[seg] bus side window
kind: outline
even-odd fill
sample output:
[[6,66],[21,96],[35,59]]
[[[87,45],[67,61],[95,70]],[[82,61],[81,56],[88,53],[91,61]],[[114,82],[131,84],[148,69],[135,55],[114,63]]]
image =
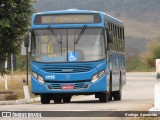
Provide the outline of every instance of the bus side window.
[[110,29],[110,21],[109,23],[107,19],[105,19],[105,49],[109,50],[109,45],[107,33]]
[[122,40],[124,40],[124,28],[122,28]]
[[105,46],[108,50],[109,45],[107,35],[107,28],[105,28],[105,44],[106,42]]

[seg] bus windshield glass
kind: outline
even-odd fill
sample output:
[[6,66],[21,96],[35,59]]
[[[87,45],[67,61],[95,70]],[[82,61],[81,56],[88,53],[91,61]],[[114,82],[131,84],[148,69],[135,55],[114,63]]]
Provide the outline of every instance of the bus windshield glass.
[[102,28],[89,28],[69,29],[59,29],[47,28],[49,29],[45,29],[33,30],[32,37],[32,58],[34,61],[43,62],[76,62],[91,61],[95,61],[103,59],[105,56],[104,43],[104,39],[103,32]]

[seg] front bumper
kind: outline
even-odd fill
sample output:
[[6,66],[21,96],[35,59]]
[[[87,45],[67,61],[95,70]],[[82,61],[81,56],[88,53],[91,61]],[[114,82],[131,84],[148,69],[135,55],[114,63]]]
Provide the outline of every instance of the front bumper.
[[[103,75],[101,78],[93,83],[92,84],[91,80],[78,81],[68,82],[70,83],[64,82],[58,82],[60,83],[56,82],[57,83],[50,82],[46,82],[43,84],[38,81],[33,77],[31,78],[32,88],[32,93],[38,94],[45,93],[50,93],[57,94],[55,93],[65,94],[69,93],[76,94],[84,94],[91,93],[102,92],[107,91],[107,82],[106,77],[107,79],[106,75]],[[69,90],[67,89],[63,90],[62,87],[64,85],[74,85],[74,89],[69,89]]]

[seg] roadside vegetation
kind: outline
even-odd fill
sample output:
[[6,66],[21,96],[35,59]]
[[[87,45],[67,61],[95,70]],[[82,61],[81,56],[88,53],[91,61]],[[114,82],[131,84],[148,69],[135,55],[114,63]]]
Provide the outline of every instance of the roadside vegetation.
[[147,46],[148,48],[148,52],[142,54],[138,54],[140,53],[135,49],[131,49],[131,47],[126,48],[126,68],[128,72],[136,72],[134,71],[144,72],[142,71],[149,72],[157,70],[155,68],[155,61],[156,59],[160,59],[160,37],[158,37],[155,39],[150,41]]
[[[30,22],[31,18],[31,14],[32,14],[34,10],[32,4],[33,1],[31,0],[1,0],[0,3],[0,49],[0,92],[7,91],[11,91],[15,93],[18,97],[18,99],[20,98],[24,98],[23,91],[23,71],[25,70],[26,66],[25,62],[24,61],[25,58],[22,56],[20,56],[16,54],[18,54],[21,48],[21,44],[24,39],[26,34],[29,30]],[[12,78],[11,76],[9,70],[5,69],[5,61],[10,59],[11,54],[13,54],[18,56],[17,57],[17,72]],[[4,78],[3,78],[7,73],[8,75],[8,90],[5,90],[4,87]],[[21,74],[19,75],[18,71],[21,71]]]
[[[23,99],[24,97],[23,84],[24,86],[23,81],[23,79],[27,77],[26,76],[24,72],[23,75],[21,71],[20,74],[17,74],[17,72],[14,76],[8,75],[8,90],[5,90],[5,81],[4,81],[5,79],[1,77],[0,78],[0,91],[2,92],[6,91],[5,92],[9,91],[10,93],[10,91],[14,93],[17,97],[17,99]],[[29,88],[31,97],[36,97],[35,95],[31,93],[31,83],[29,79]]]
[[[29,30],[31,15],[33,11],[32,2],[31,0],[1,0],[0,3],[0,42],[0,65],[4,64],[4,63],[11,55],[12,54],[17,54],[20,48],[25,35]],[[0,72],[2,75],[6,73],[4,67],[0,67]]]

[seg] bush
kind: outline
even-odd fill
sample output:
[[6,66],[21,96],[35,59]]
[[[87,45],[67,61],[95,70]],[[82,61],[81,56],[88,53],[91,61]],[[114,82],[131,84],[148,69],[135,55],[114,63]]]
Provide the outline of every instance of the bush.
[[138,56],[134,56],[134,58],[130,59],[129,58],[126,62],[126,66],[127,72],[141,71],[148,71],[148,67],[142,60],[142,58]]
[[154,41],[153,40],[150,44],[149,42],[149,50],[150,50],[147,54],[145,58],[145,60],[148,66],[152,68],[155,68],[155,61],[156,59],[160,59],[160,37],[158,38]]

